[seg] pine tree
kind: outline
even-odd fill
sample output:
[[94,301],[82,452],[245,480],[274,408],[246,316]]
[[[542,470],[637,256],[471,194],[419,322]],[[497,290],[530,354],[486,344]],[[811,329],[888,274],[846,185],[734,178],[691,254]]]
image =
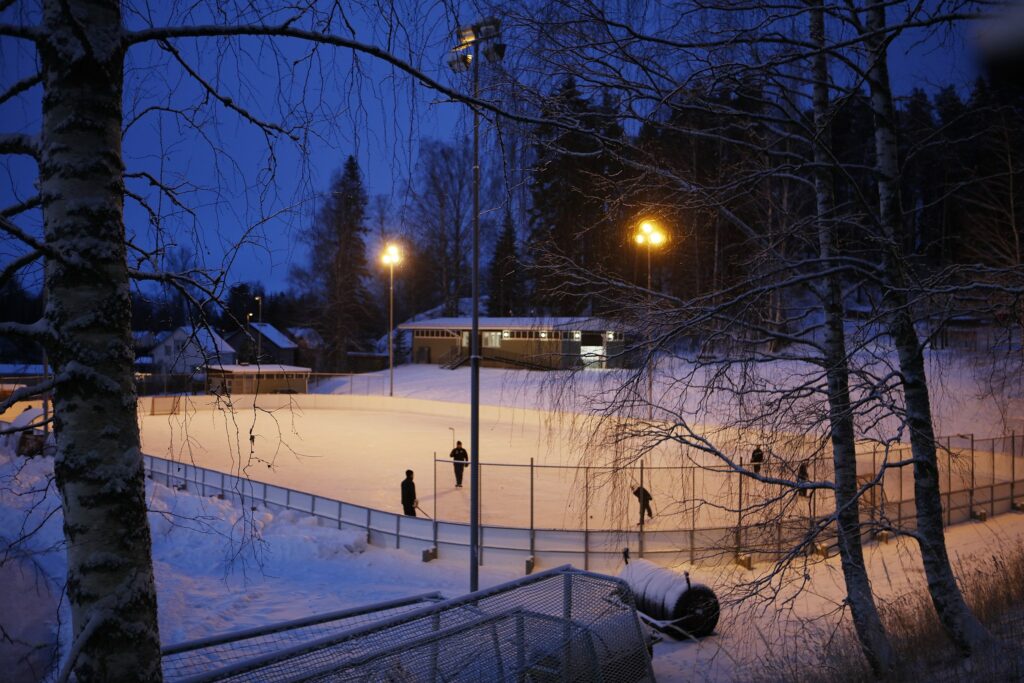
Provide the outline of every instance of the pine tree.
[[523,302],[522,269],[516,245],[516,232],[510,212],[506,210],[502,231],[496,244],[491,266],[488,308],[488,314],[492,316],[502,316],[515,315],[522,312]]
[[308,269],[297,271],[294,276],[301,286],[315,296],[317,312],[316,327],[325,340],[329,366],[338,369],[345,369],[347,351],[362,348],[370,334],[378,312],[366,284],[369,275],[364,237],[367,232],[366,219],[368,199],[358,164],[353,156],[348,156],[341,173],[333,178],[330,189],[310,228],[302,235],[310,249],[310,265]]

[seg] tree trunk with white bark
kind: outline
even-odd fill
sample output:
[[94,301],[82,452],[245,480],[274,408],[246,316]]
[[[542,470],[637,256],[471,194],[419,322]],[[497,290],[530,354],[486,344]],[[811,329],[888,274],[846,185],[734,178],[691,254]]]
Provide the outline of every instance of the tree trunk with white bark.
[[46,244],[62,256],[48,260],[46,272],[47,300],[45,318],[57,338],[50,350],[56,375],[61,378],[54,391],[56,453],[55,473],[63,504],[68,569],[67,584],[74,638],[70,666],[77,681],[153,681],[161,678],[156,598],[145,499],[144,474],[137,423],[130,322],[129,283],[123,215],[123,168],[121,150],[124,50],[121,37],[120,0],[48,0],[44,2],[43,37],[39,44],[44,86],[39,172]]
[[889,310],[888,329],[898,356],[912,450],[917,528],[916,532],[931,598],[944,628],[962,653],[968,655],[978,652],[993,642],[991,636],[966,605],[950,563],[945,542],[938,466],[923,352],[914,324],[906,290],[908,280],[902,246],[904,228],[898,193],[899,164],[895,114],[887,65],[886,20],[884,3],[873,3],[868,6],[866,16],[866,43],[871,61],[867,73],[875,130],[876,172],[879,197],[879,218],[884,239],[883,249],[885,276],[889,285],[885,301]]
[[[864,654],[875,675],[881,676],[891,671],[894,663],[894,653],[876,606],[864,560],[857,486],[857,467],[854,422],[851,408],[841,285],[837,273],[830,272],[820,285],[825,322],[823,346],[828,389],[829,415],[834,468],[838,547],[854,626]],[[827,150],[829,110],[829,77],[825,43],[824,12],[821,0],[817,0],[810,11],[810,34],[812,42],[820,48],[813,58],[813,111],[816,140],[814,147],[816,212],[819,252],[824,268],[829,269],[836,242],[834,224],[834,195],[831,180],[830,159]]]

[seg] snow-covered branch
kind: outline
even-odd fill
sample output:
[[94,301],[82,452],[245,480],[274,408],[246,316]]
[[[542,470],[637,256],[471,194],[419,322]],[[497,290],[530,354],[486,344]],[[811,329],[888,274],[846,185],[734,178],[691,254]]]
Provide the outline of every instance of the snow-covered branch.
[[5,134],[0,134],[0,154],[19,155],[26,155],[38,159],[39,154],[37,137],[18,133],[7,133]]

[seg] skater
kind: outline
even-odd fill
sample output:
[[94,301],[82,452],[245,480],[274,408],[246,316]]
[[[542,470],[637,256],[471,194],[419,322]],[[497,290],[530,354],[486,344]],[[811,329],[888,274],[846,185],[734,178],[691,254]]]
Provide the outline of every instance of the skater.
[[755,474],[759,474],[761,470],[761,466],[764,461],[764,455],[759,445],[758,447],[757,445],[751,454],[752,469]]
[[463,471],[469,458],[467,451],[462,446],[461,441],[456,441],[456,447],[451,450],[450,457],[455,461],[453,464],[456,483],[456,487],[461,488],[462,486]]
[[[797,478],[797,482],[801,484],[808,482],[809,477],[808,472],[808,468],[806,462],[802,462],[798,469]],[[812,493],[811,489],[802,488],[800,491],[800,495],[804,497],[810,497]]]
[[406,477],[401,483],[401,500],[405,516],[416,516],[416,509],[418,502],[416,495],[416,488],[413,480],[414,474],[413,470],[406,470]]
[[633,492],[634,496],[636,496],[639,502],[640,508],[640,520],[639,525],[643,526],[645,510],[648,517],[652,519],[654,517],[651,506],[652,496],[643,486],[638,486]]

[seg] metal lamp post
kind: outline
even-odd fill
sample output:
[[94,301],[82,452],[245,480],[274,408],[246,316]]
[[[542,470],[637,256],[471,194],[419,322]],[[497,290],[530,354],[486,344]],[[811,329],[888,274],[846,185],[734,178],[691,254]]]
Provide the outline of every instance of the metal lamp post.
[[[257,339],[257,363],[261,363],[262,359],[261,347],[262,345],[262,330],[258,330]],[[258,305],[258,322],[262,324],[262,296],[256,296],[255,299]]]
[[[658,224],[651,220],[644,220],[638,226],[634,236],[635,243],[646,247],[647,267],[647,290],[648,304],[650,308],[652,287],[651,254],[652,247],[661,246],[667,239],[667,235]],[[648,368],[648,394],[649,418],[653,420],[653,355]]]
[[394,378],[393,370],[394,366],[393,341],[394,319],[394,268],[401,260],[401,254],[398,248],[395,244],[388,244],[381,258],[383,264],[389,266],[389,316],[388,339],[389,371],[389,396],[393,396]]
[[[470,475],[471,479],[470,524],[470,591],[477,591],[479,586],[480,492],[479,433],[479,369],[480,365],[479,342],[479,197],[480,175],[479,152],[479,111],[473,107],[473,233],[471,286],[472,290],[472,321],[470,347],[471,390],[470,441]],[[472,69],[472,96],[474,100],[479,99],[479,56],[481,44],[486,43],[482,51],[489,61],[500,61],[504,55],[506,46],[497,40],[500,36],[500,20],[492,16],[472,25],[459,27],[456,31],[457,44],[452,50],[447,63],[453,71],[460,72]]]

